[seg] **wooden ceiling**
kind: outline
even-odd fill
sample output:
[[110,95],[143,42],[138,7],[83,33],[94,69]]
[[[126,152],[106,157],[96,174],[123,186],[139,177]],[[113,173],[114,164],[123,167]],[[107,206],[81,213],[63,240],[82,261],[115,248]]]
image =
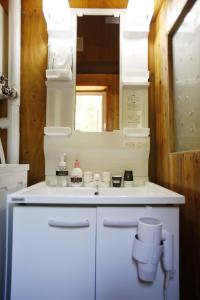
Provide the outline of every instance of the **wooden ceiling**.
[[128,0],[69,0],[70,7],[73,8],[126,8],[128,3]]
[[[73,8],[127,8],[128,0],[69,0],[70,7]],[[28,2],[30,6],[30,2],[33,1],[35,4],[35,9],[40,11],[42,8],[42,0],[32,0],[26,1],[22,0],[23,2],[24,8],[28,9]],[[154,17],[156,16],[163,2],[163,0],[154,0]],[[6,12],[8,12],[8,4],[9,0],[0,0],[0,4],[2,5]]]

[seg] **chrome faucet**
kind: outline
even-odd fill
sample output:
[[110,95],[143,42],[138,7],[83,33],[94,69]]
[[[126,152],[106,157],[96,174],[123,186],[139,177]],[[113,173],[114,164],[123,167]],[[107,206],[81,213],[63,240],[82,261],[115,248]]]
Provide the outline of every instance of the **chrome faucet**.
[[99,173],[95,173],[97,174],[94,174],[94,180],[96,191],[95,190],[95,195],[99,195],[99,188],[101,181],[101,177]]

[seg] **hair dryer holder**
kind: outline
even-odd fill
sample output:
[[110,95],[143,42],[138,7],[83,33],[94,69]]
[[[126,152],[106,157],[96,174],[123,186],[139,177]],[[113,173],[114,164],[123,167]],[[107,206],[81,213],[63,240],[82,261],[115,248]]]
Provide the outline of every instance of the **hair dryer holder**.
[[138,270],[139,274],[139,277],[141,280],[151,282],[155,280],[157,267],[163,252],[163,245],[158,245],[151,243],[147,243],[139,240],[137,235],[136,235],[134,240],[133,251],[133,258],[138,262],[139,266]]
[[[142,218],[138,220],[137,231],[143,234],[144,240],[139,239],[138,233],[135,236],[132,254],[133,259],[137,262],[138,266],[138,276],[140,280],[148,282],[152,282],[155,280],[158,266],[159,262],[162,256],[163,268],[167,278],[167,283],[164,284],[168,286],[169,275],[173,275],[173,235],[167,231],[162,229],[162,224],[159,220],[152,218]],[[158,226],[156,225],[152,225],[151,220],[155,223],[157,222]],[[146,224],[140,220],[147,220]],[[155,239],[155,231],[156,233],[156,242]],[[150,219],[150,224],[147,223]]]

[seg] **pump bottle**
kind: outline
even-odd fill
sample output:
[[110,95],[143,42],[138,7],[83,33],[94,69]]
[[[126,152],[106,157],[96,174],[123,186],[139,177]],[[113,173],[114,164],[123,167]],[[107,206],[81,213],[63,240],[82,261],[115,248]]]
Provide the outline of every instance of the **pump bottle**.
[[60,157],[60,160],[56,170],[57,184],[57,186],[64,187],[68,186],[67,185],[68,179],[68,174],[67,163],[66,154],[62,154]]
[[74,164],[74,167],[71,174],[71,186],[74,187],[78,187],[82,186],[82,179],[83,175],[82,171],[80,167],[80,163],[77,159]]

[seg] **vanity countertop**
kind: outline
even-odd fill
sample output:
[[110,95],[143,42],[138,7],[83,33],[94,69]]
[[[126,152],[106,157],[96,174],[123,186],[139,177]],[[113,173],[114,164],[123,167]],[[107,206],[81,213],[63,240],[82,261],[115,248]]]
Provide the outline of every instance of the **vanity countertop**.
[[184,196],[167,189],[156,184],[148,182],[143,186],[134,187],[128,188],[115,188],[111,187],[107,188],[99,188],[99,194],[95,196],[96,188],[78,187],[73,188],[71,187],[51,187],[47,186],[45,182],[38,183],[8,196],[9,203],[34,204],[50,204],[83,205],[152,205],[171,205],[184,204],[185,200]]

